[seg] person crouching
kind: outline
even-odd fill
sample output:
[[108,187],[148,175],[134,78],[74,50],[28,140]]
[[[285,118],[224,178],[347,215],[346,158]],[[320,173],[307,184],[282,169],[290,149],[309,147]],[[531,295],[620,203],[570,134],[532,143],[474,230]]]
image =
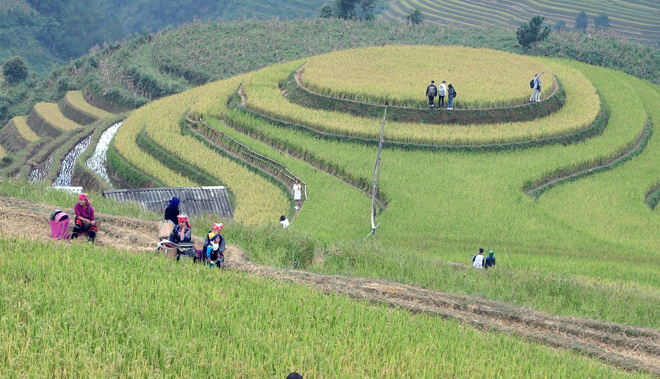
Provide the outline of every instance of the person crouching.
[[206,253],[206,261],[210,267],[217,266],[220,270],[220,268],[224,269],[224,262],[225,240],[221,234],[222,228],[225,226],[221,223],[216,223],[214,222],[212,226],[212,230],[209,231],[205,239],[202,251]]
[[86,234],[88,237],[88,241],[93,243],[95,240],[97,230],[98,231],[95,219],[94,218],[94,210],[91,205],[89,195],[80,192],[79,197],[79,202],[76,203],[74,207],[75,218],[74,222],[74,226],[71,237],[73,239],[77,239],[79,235]]

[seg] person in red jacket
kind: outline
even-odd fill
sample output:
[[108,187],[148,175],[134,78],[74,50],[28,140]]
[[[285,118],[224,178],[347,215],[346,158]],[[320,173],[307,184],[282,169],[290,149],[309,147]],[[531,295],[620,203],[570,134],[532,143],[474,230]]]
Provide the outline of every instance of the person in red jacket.
[[96,222],[94,218],[94,210],[91,205],[89,195],[80,192],[79,197],[79,202],[76,203],[74,207],[75,218],[74,222],[74,226],[71,238],[76,240],[80,235],[85,234],[88,236],[88,241],[93,243],[95,240],[96,234],[98,230]]

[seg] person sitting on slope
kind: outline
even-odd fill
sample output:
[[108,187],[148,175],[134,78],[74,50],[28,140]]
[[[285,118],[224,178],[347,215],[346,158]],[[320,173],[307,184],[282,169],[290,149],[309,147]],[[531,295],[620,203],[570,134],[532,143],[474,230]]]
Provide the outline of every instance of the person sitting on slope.
[[93,243],[95,240],[97,230],[97,226],[94,217],[94,210],[91,205],[89,196],[84,193],[79,193],[79,202],[76,203],[74,207],[75,218],[74,222],[74,226],[71,237],[73,239],[77,239],[79,235],[88,234],[88,241]]
[[216,223],[214,222],[212,226],[212,230],[209,231],[205,239],[202,251],[206,256],[206,261],[211,268],[215,264],[219,269],[224,267],[224,262],[225,240],[223,236],[222,238],[221,232],[224,226],[222,223]]

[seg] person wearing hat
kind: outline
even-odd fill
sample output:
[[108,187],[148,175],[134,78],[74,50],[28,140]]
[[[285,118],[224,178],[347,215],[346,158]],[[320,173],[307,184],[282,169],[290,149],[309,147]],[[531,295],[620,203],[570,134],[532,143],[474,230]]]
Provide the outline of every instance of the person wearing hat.
[[224,226],[223,223],[214,223],[212,225],[212,230],[210,230],[205,238],[202,251],[206,254],[206,261],[211,268],[215,264],[219,269],[224,267],[224,262],[225,240],[223,236],[222,238],[221,232]]
[[191,242],[191,233],[190,226],[188,222],[188,216],[185,214],[179,214],[177,217],[178,224],[170,234],[169,239],[170,241],[175,243],[186,242]]
[[178,222],[177,217],[180,213],[179,206],[180,201],[178,197],[174,196],[170,201],[168,206],[165,211],[164,218],[162,219],[166,220],[170,220],[171,221],[173,225],[177,225]]
[[496,261],[494,255],[494,251],[492,250],[490,250],[487,258],[485,258],[484,268],[487,269],[490,267],[495,265],[496,263]]
[[73,239],[77,239],[80,235],[84,234],[88,235],[88,241],[93,243],[95,240],[97,230],[97,226],[94,217],[94,210],[91,205],[89,195],[80,192],[79,197],[79,202],[76,203],[74,207],[75,218],[74,222],[74,226],[71,237]]

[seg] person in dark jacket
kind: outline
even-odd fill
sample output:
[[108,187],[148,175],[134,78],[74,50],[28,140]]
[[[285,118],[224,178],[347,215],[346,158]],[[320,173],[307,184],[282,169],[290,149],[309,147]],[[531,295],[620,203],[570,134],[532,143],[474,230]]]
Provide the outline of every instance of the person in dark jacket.
[[190,225],[188,222],[188,216],[184,214],[177,215],[178,224],[170,234],[169,240],[174,243],[187,242],[191,242],[191,232]]
[[177,217],[180,213],[179,206],[180,201],[178,197],[173,197],[170,201],[168,206],[165,211],[164,218],[162,219],[167,220],[169,220],[175,225],[179,224],[178,223]]
[[219,269],[224,267],[224,263],[225,239],[222,237],[221,232],[224,225],[221,223],[216,223],[214,222],[212,226],[212,230],[210,230],[205,238],[202,251],[206,257],[206,261],[212,268],[215,264]]
[[490,250],[487,258],[485,258],[484,268],[487,269],[490,267],[495,265],[496,263],[496,261],[494,255],[494,251],[492,250]]
[[432,109],[434,108],[434,99],[437,95],[438,94],[438,90],[433,80],[432,80],[430,85],[427,87],[426,94],[428,96],[429,102],[429,108]]
[[[178,244],[184,242],[191,242],[191,230],[190,225],[188,222],[188,216],[185,214],[181,214],[177,216],[178,224],[170,234],[169,239],[172,242]],[[181,253],[182,254],[190,256],[196,256],[196,254],[192,254],[192,250],[187,252],[182,252],[179,250],[176,257],[177,262],[180,258]]]

